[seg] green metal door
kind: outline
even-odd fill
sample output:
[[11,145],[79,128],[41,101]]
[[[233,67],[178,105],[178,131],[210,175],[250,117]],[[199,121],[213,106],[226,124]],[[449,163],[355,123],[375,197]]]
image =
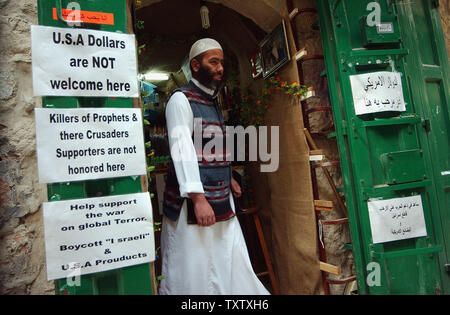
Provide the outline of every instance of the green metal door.
[[422,135],[429,151],[430,173],[433,179],[433,185],[437,198],[436,212],[433,216],[436,229],[443,232],[441,241],[445,250],[440,254],[440,269],[445,293],[450,295],[450,278],[449,267],[450,261],[449,257],[450,253],[450,115],[449,106],[450,102],[449,95],[450,88],[449,81],[449,59],[439,13],[439,1],[433,1],[419,0],[412,5],[404,6],[399,6],[399,16],[405,27],[402,36],[405,42],[416,53],[406,56],[406,62],[410,79],[413,85],[421,88],[413,89],[412,93],[427,131]]
[[[337,0],[317,0],[329,88],[331,97],[352,239],[352,247],[359,290],[359,294],[436,294],[449,292],[448,276],[445,270],[448,250],[449,210],[448,176],[444,175],[449,168],[448,62],[438,13],[432,2],[436,5],[438,1],[420,0],[413,2],[386,0],[371,1]],[[398,240],[374,241],[375,230],[368,206],[380,200],[407,200],[414,196],[420,196],[423,210],[423,222],[426,234],[414,237],[405,237]],[[400,73],[405,109],[401,111],[378,111],[356,114],[355,88],[352,78],[366,74],[375,75],[385,73]],[[373,105],[369,100],[365,106]]]
[[[94,20],[103,19],[103,23],[88,23],[84,22],[78,27],[106,31],[127,33],[127,0],[81,0],[77,1],[65,0],[38,0],[38,20],[40,25],[59,27],[74,27],[65,22],[68,18],[66,9],[76,9],[85,12],[86,18],[90,17]],[[72,279],[55,280],[56,294],[152,294],[152,284],[151,273],[149,264],[134,266],[95,274],[81,276],[79,285]],[[135,193],[142,192],[140,176],[76,182],[53,184],[47,186],[49,201],[74,199]],[[133,107],[131,98],[78,97],[42,97],[42,107],[47,108],[107,107],[116,107],[129,108]]]

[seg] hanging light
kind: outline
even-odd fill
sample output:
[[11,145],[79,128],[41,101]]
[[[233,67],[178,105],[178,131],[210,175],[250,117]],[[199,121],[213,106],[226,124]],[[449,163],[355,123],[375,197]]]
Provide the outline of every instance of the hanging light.
[[209,12],[209,11],[206,5],[205,6],[205,1],[202,1],[202,5],[200,9],[200,13],[201,17],[202,26],[204,29],[208,29],[210,27]]
[[169,74],[160,72],[148,72],[143,75],[143,77],[144,79],[150,81],[167,81],[169,78]]

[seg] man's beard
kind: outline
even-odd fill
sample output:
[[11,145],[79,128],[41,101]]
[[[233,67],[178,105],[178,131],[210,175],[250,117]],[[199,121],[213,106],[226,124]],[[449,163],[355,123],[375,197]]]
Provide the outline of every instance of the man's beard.
[[223,73],[220,81],[218,81],[214,80],[214,74],[208,67],[203,65],[204,64],[200,64],[200,67],[198,71],[194,76],[201,84],[207,87],[209,87],[213,89],[218,89],[222,88],[225,82],[225,69]]

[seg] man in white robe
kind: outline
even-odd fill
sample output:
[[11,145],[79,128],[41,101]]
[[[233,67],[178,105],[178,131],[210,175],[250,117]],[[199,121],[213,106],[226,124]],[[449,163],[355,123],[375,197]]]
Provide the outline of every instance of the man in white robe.
[[[216,294],[225,295],[257,295],[269,293],[254,273],[249,257],[246,245],[238,219],[234,215],[225,221],[216,221],[214,212],[205,196],[205,192],[200,176],[197,154],[192,138],[194,127],[194,117],[188,98],[181,92],[174,92],[166,106],[166,116],[170,149],[179,189],[179,196],[192,199],[197,224],[188,224],[187,201],[184,201],[178,218],[175,222],[164,215],[161,238],[162,274],[165,278],[161,282],[159,294],[198,295]],[[212,39],[202,39],[193,44],[190,53],[192,76],[192,83],[208,95],[215,96],[219,86],[223,79],[223,52],[219,43]],[[242,190],[233,178],[231,184],[234,196],[239,197]],[[231,209],[235,212],[233,196],[230,194]]]

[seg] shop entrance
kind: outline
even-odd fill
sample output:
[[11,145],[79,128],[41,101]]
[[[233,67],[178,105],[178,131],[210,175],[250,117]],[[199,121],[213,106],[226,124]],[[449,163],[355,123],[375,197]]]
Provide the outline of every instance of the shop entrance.
[[[135,7],[135,32],[139,47],[138,51],[139,71],[141,75],[141,102],[144,109],[144,117],[148,122],[146,129],[146,141],[151,142],[151,146],[147,150],[147,161],[149,166],[154,168],[149,177],[149,191],[154,194],[153,203],[155,222],[162,222],[162,202],[168,163],[170,158],[165,117],[165,107],[172,91],[185,85],[191,78],[188,59],[189,49],[196,40],[207,37],[216,39],[222,46],[224,50],[227,81],[218,98],[220,108],[227,125],[232,126],[244,125],[240,104],[242,99],[243,87],[256,84],[256,80],[252,78],[252,67],[249,58],[257,51],[259,43],[263,40],[267,33],[252,20],[227,7],[225,3],[220,4],[208,2],[179,0],[181,1],[154,1],[150,4],[144,1],[141,6]],[[272,293],[278,289],[271,284],[263,253],[252,214],[239,216],[255,272],[260,275],[260,279]],[[250,172],[245,162],[233,164],[234,171],[245,191],[239,203],[243,209],[256,209],[255,191]],[[265,20],[266,28],[270,28],[269,19],[278,24],[282,19],[275,10],[264,4],[258,14],[270,17]],[[161,258],[155,261],[155,272],[158,283],[164,276],[161,272]],[[157,256],[161,257],[160,246],[160,233],[158,228],[155,233]],[[202,19],[201,12],[202,5],[208,12]]]
[[[169,156],[165,123],[164,109],[171,92],[190,80],[188,57],[190,47],[197,39],[208,37],[218,40],[224,49],[227,83],[219,96],[219,105],[228,126],[280,126],[280,164],[275,173],[260,173],[260,162],[247,160],[233,164],[234,171],[244,189],[244,195],[239,202],[244,209],[259,209],[258,215],[262,223],[262,234],[268,248],[264,253],[252,216],[240,216],[240,221],[246,240],[254,270],[269,290],[274,293],[274,287],[267,271],[267,255],[271,260],[280,293],[303,294],[321,293],[321,278],[317,250],[317,239],[310,171],[309,150],[304,141],[302,111],[298,100],[303,95],[266,95],[265,90],[270,79],[289,82],[294,92],[298,90],[298,74],[290,24],[285,18],[287,10],[283,1],[221,1],[175,0],[171,1],[143,1],[134,8],[134,31],[138,40],[139,68],[141,83],[141,102],[145,112],[144,117],[149,123],[146,129],[146,136],[151,145],[148,149],[148,165],[154,167],[150,174],[149,191],[154,194],[153,202],[155,222],[162,222],[161,209],[165,177]],[[257,54],[265,40],[278,27],[282,30],[287,50],[286,61],[267,69],[262,68]],[[161,260],[156,260],[155,271],[157,279],[161,279]],[[201,6],[207,6],[209,23],[201,15]],[[156,248],[159,249],[159,232],[155,232]],[[306,279],[300,284],[298,278]],[[281,52],[278,57],[283,58]]]

